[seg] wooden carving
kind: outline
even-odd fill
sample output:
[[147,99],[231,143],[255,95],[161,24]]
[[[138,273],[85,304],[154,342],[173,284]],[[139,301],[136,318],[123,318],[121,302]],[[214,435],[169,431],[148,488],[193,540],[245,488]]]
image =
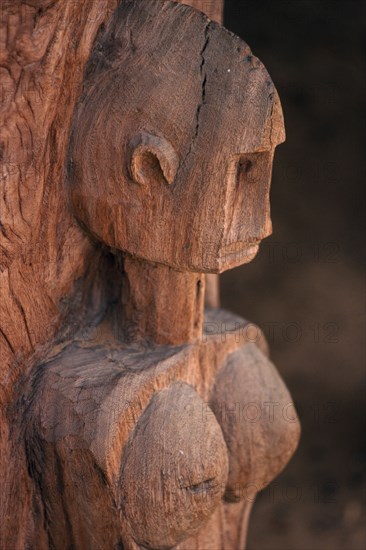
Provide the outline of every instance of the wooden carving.
[[[6,174],[2,207],[3,266],[1,334],[5,358],[3,391],[2,464],[8,464],[2,508],[4,548],[111,549],[166,548],[214,550],[244,548],[251,496],[266,486],[284,467],[297,446],[300,425],[282,413],[291,403],[291,397],[268,356],[267,344],[259,328],[221,309],[204,307],[206,275],[217,274],[253,259],[263,238],[270,234],[269,190],[274,149],[285,137],[279,97],[265,68],[243,41],[190,6],[159,0],[123,0],[113,13],[114,2],[100,1],[65,6],[44,2],[9,6],[4,31],[18,57],[5,56],[3,71],[11,90],[3,134]],[[53,88],[58,74],[63,101],[46,102],[39,90]],[[16,92],[25,78],[35,86],[35,97]],[[43,33],[32,28],[45,16]],[[211,15],[219,21],[221,2]],[[31,28],[20,26],[22,16]]]

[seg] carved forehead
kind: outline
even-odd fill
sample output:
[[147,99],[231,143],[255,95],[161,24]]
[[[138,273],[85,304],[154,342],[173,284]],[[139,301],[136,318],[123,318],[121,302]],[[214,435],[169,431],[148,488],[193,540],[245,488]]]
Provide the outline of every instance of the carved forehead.
[[233,153],[269,149],[284,139],[282,114],[276,91],[266,70],[260,61],[254,57],[246,43],[199,12],[181,4],[148,0],[142,2],[126,0],[121,4],[105,33],[98,41],[89,65],[89,84],[95,85],[98,79],[101,95],[107,103],[105,110],[116,109],[119,115],[133,118],[134,113],[147,124],[163,133],[179,148],[184,148],[185,142],[194,138],[208,141],[212,149],[222,149],[222,144]]

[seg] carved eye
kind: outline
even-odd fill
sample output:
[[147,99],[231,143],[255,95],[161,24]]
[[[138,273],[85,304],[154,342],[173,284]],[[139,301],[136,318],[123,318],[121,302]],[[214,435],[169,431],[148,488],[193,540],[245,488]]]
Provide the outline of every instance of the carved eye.
[[196,532],[211,515],[223,496],[227,479],[228,465],[227,451],[221,430],[213,414],[203,415],[204,403],[192,387],[182,382],[177,382],[170,387],[155,394],[139,420],[125,450],[120,480],[122,508],[122,513],[133,538],[139,545],[156,550],[170,548]]
[[162,184],[172,184],[175,178],[179,164],[179,159],[173,147],[165,138],[159,137],[144,131],[136,135],[130,143],[130,159],[129,168],[132,179],[141,185],[148,186],[155,182]]
[[256,185],[262,182],[267,182],[270,177],[271,161],[271,151],[262,151],[264,152],[250,153],[241,155],[237,161],[236,168],[236,184],[238,188],[246,185]]
[[241,158],[239,161],[238,166],[238,170],[239,174],[245,173],[243,174],[245,174],[249,172],[252,168],[253,167],[253,163],[250,159],[246,158]]
[[254,162],[253,155],[246,155],[241,157],[240,156],[237,166],[236,183],[238,187],[240,187],[249,182],[253,182],[254,174]]

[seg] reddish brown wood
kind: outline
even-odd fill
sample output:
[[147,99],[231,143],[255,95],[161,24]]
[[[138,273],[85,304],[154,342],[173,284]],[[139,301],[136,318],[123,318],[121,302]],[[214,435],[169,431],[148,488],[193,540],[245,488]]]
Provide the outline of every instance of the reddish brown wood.
[[223,19],[224,4],[224,0],[182,0],[182,3],[186,4],[199,10],[207,15],[210,19],[219,23],[222,23]]
[[[168,4],[159,18],[160,3],[153,2],[146,12],[136,4],[123,4],[90,59],[82,98],[75,113],[69,160],[69,185],[75,216],[92,235],[110,247],[151,262],[163,263],[178,270],[217,273],[249,261],[255,256],[260,241],[271,233],[269,209],[269,187],[274,147],[284,140],[282,112],[276,91],[266,70],[244,42],[197,12],[177,4]],[[123,24],[122,13],[128,22],[128,28]]]
[[[24,444],[24,429],[27,423],[27,387],[32,369],[63,334],[73,332],[83,323],[86,297],[96,285],[90,286],[89,281],[94,280],[100,254],[93,252],[93,246],[76,224],[69,210],[64,185],[64,168],[72,115],[82,82],[84,68],[100,25],[108,19],[116,4],[116,0],[95,0],[68,2],[42,0],[25,2],[7,0],[1,4],[1,121],[0,130],[1,159],[0,230],[0,278],[1,298],[0,302],[1,412],[0,541],[3,548],[24,548],[31,545],[35,528],[39,547],[46,538],[41,514],[42,502],[34,493],[34,484],[29,475]],[[95,298],[95,313],[101,304]],[[87,272],[94,275],[88,279]]]
[[202,336],[203,322],[204,278],[201,274],[176,271],[169,267],[157,264],[152,264],[126,256],[123,262],[124,275],[123,281],[121,306],[120,310],[121,316],[114,325],[121,327],[122,336],[127,334],[131,340],[147,339],[160,344],[177,345],[194,342]]
[[[267,356],[267,347],[260,330],[225,311],[203,308],[205,278],[253,259],[260,241],[270,233],[269,188],[274,149],[285,138],[279,98],[266,70],[244,42],[188,6],[157,0],[124,0],[115,11],[115,1],[46,2],[4,3],[2,29],[5,46],[1,61],[4,124],[1,129],[3,183],[1,199],[1,308],[0,312],[1,374],[1,513],[1,548],[176,548],[184,549],[243,548],[250,507],[246,493],[249,485],[260,491],[285,465],[297,445],[299,422],[284,422],[282,411],[292,400]],[[254,424],[241,417],[233,424],[225,413],[237,403],[255,402],[259,407],[273,399],[281,406],[274,422],[264,416]],[[189,2],[219,21],[223,3]]]
[[[212,20],[222,24],[223,23],[224,5],[224,0],[185,0],[184,3],[193,7],[203,12]],[[219,276],[215,274],[207,274],[205,277],[205,301],[206,307],[212,307],[216,308],[220,307],[220,299]]]

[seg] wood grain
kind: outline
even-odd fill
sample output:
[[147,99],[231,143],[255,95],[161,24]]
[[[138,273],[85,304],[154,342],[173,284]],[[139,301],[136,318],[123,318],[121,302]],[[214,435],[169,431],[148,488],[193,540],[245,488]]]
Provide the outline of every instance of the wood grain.
[[[247,485],[255,480],[257,490],[279,472],[294,451],[299,435],[298,421],[230,426],[219,406],[231,407],[234,398],[245,404],[248,398],[260,403],[269,398],[291,403],[289,394],[267,358],[267,344],[258,328],[220,309],[215,274],[253,259],[260,241],[270,233],[269,190],[274,149],[284,138],[283,117],[277,93],[264,66],[254,57],[246,43],[219,25],[224,2],[192,1],[181,4],[163,0],[101,0],[71,2],[36,0],[3,3],[1,23],[1,114],[0,145],[2,176],[0,239],[1,468],[0,547],[6,549],[129,548],[232,549],[244,546],[251,501],[245,495]],[[205,273],[210,287],[204,311]]]
[[212,20],[218,23],[223,23],[224,0],[185,0],[181,2],[192,7],[204,13]]
[[[120,539],[124,548],[135,548],[136,542],[150,548],[174,546],[184,537],[181,548],[238,548],[238,540],[243,537],[242,518],[255,493],[262,488],[264,477],[266,484],[278,473],[293,451],[298,438],[298,421],[291,423],[282,422],[283,406],[277,408],[275,417],[268,416],[265,405],[270,399],[279,399],[287,405],[292,403],[287,390],[266,358],[266,343],[260,330],[232,314],[212,310],[206,312],[202,337],[194,343],[181,346],[153,346],[146,342],[126,344],[109,336],[109,342],[102,338],[97,327],[89,339],[71,342],[39,368],[32,392],[31,427],[27,435],[31,472],[43,493],[46,525],[52,541],[75,541],[76,547],[114,547]],[[230,464],[239,462],[248,474],[240,479],[234,504],[220,500],[224,492],[232,494],[232,465],[227,479],[227,456]],[[247,403],[254,403],[264,412],[260,422],[247,424],[245,414]],[[233,360],[238,369],[234,388],[228,380],[229,397],[221,385]],[[107,537],[99,516],[99,503],[105,507],[109,501],[110,514],[103,517],[110,524]],[[228,435],[224,411],[234,411],[234,422]],[[60,474],[65,481],[68,493],[60,492]],[[253,439],[245,437],[246,430],[251,430]],[[253,377],[253,367],[263,374]],[[180,475],[192,482],[182,484]],[[187,495],[186,486],[196,487]],[[166,472],[162,486],[160,472]],[[233,408],[233,399],[237,400],[238,409]],[[254,460],[247,460],[248,451]]]
[[[88,65],[83,94],[76,109],[69,152],[68,181],[75,216],[91,235],[110,247],[150,262],[165,264],[178,270],[217,273],[249,261],[256,255],[260,241],[271,233],[269,206],[269,188],[274,147],[284,140],[283,119],[277,93],[264,66],[254,57],[246,43],[200,13],[182,5],[166,2],[163,11],[155,0],[122,3],[97,43]],[[136,179],[137,163],[140,176]],[[141,145],[141,131],[145,137]]]
[[[34,509],[42,505],[33,495],[33,484],[28,473],[23,433],[25,423],[26,389],[30,372],[61,332],[72,331],[72,320],[77,318],[77,326],[83,322],[83,302],[91,292],[87,274],[95,270],[100,253],[94,254],[94,265],[89,261],[93,256],[93,246],[76,224],[68,208],[64,185],[64,166],[73,110],[82,85],[83,73],[98,29],[109,17],[116,4],[116,0],[99,0],[71,2],[41,0],[32,2],[2,2],[0,27],[1,39],[1,103],[0,148],[1,152],[0,239],[0,299],[1,413],[1,473],[0,479],[1,509],[1,547],[6,548],[24,548],[31,543],[33,530],[40,520]],[[95,299],[96,311],[100,305]],[[38,534],[41,542],[45,535]]]

